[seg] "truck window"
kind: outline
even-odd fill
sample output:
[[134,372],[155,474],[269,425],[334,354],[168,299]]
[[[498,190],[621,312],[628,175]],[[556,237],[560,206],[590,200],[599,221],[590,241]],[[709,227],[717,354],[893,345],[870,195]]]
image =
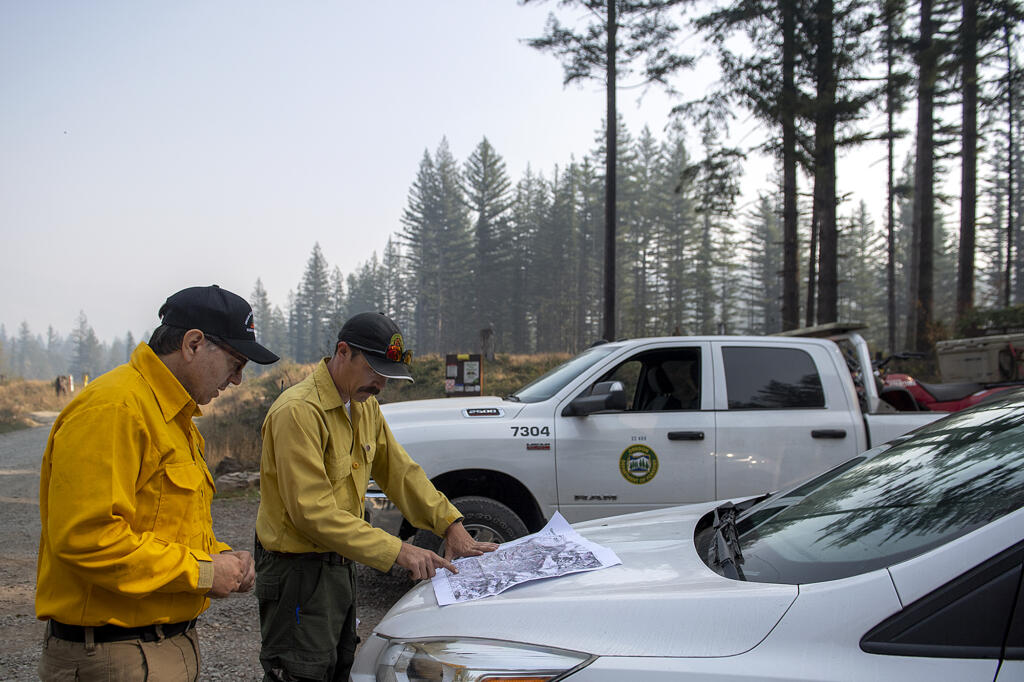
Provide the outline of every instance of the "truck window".
[[729,409],[772,409],[817,408],[825,407],[824,394],[820,377],[813,360],[807,352],[797,348],[773,348],[729,346],[722,348]]
[[632,411],[666,411],[700,409],[700,363],[701,353],[699,348],[684,348],[641,353],[622,363],[610,372],[602,376],[601,381],[620,381],[626,389],[628,409]]

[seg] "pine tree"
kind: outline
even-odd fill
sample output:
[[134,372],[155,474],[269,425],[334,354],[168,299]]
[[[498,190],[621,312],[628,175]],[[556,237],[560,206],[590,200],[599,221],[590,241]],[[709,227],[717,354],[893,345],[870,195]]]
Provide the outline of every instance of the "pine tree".
[[839,285],[839,318],[848,321],[858,321],[869,325],[864,334],[875,346],[886,346],[885,329],[885,288],[878,285],[885,280],[885,272],[882,266],[885,262],[886,242],[885,236],[876,230],[863,200],[852,215],[845,222],[847,227],[840,232]]
[[664,147],[665,166],[659,193],[664,202],[663,215],[660,221],[658,239],[660,247],[659,278],[661,283],[659,296],[663,309],[660,317],[666,330],[674,334],[684,334],[696,329],[695,309],[696,275],[694,268],[698,235],[696,212],[696,190],[693,173],[688,171],[692,162],[686,148],[684,130],[676,125]]
[[698,216],[700,245],[696,254],[697,318],[696,323],[699,334],[727,333],[731,319],[731,275],[735,265],[730,260],[732,241],[730,222],[739,192],[740,162],[742,155],[738,150],[722,146],[715,131],[709,124],[705,124],[702,134],[703,158],[687,170],[687,174],[692,176],[698,190],[696,212]]
[[[256,331],[256,340],[276,354],[281,355],[284,335],[280,330],[275,329],[272,323],[272,309],[268,295],[260,278],[257,278],[250,300],[253,311],[253,320]],[[269,366],[258,365],[255,363],[251,363],[254,372],[261,373],[269,370]]]
[[347,293],[345,289],[345,282],[340,268],[334,267],[331,272],[329,288],[329,312],[327,318],[327,328],[326,333],[331,354],[336,346],[337,335],[350,313],[347,304]]
[[605,195],[604,277],[604,339],[615,339],[616,302],[617,179],[618,126],[609,122],[618,121],[616,97],[619,79],[630,75],[632,61],[642,58],[641,80],[644,84],[659,83],[666,85],[669,76],[684,67],[692,64],[692,59],[675,53],[670,47],[678,28],[668,17],[668,9],[680,4],[682,0],[561,0],[561,5],[573,5],[585,10],[594,21],[579,32],[562,25],[553,15],[549,16],[544,36],[527,42],[535,48],[553,53],[563,61],[565,85],[592,79],[602,82],[606,88]]
[[81,311],[77,321],[76,329],[72,334],[74,352],[71,365],[71,373],[83,377],[87,375],[93,379],[103,368],[102,349],[93,329],[88,323],[85,313]]
[[327,262],[318,243],[315,243],[295,297],[295,359],[300,362],[314,362],[334,348],[332,343],[329,270]]
[[513,269],[511,287],[509,294],[509,315],[511,322],[511,347],[513,352],[527,353],[535,351],[536,300],[532,284],[538,270],[537,259],[539,255],[536,250],[539,236],[550,208],[550,200],[544,179],[528,167],[516,186],[512,212],[513,238],[511,248]]
[[458,170],[449,149],[447,139],[443,139],[436,153],[436,162],[425,152],[402,219],[403,227],[402,238],[408,249],[408,259],[416,297],[413,331],[420,352],[448,352],[460,347],[472,347],[469,330],[473,326],[467,310],[472,310],[471,286],[472,280],[472,246],[464,197],[461,190]]
[[473,322],[475,329],[482,329],[491,325],[499,335],[508,322],[501,315],[510,283],[508,219],[511,202],[511,182],[508,178],[504,160],[496,152],[485,137],[478,145],[464,165],[462,185],[467,204],[473,218],[473,235],[474,251],[473,264],[475,301]]
[[771,334],[782,330],[781,310],[780,305],[782,297],[782,254],[778,247],[783,238],[779,207],[771,196],[761,195],[746,221],[748,236],[744,250],[748,264],[747,284],[742,293],[742,298],[747,304],[745,331],[752,334]]

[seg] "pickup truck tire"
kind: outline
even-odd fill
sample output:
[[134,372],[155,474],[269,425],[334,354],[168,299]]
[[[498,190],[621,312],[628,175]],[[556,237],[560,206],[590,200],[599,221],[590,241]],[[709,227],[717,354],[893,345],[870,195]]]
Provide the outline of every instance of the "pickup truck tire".
[[[525,535],[529,532],[522,520],[506,505],[490,498],[475,496],[467,496],[452,500],[452,504],[463,514],[463,525],[474,539],[483,542],[503,543]],[[443,540],[429,531],[419,530],[413,538],[413,544],[436,552],[443,555]]]

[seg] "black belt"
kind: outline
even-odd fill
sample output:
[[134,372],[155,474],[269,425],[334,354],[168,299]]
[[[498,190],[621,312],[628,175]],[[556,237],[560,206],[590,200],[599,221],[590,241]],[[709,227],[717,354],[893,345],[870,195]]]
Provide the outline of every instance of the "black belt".
[[331,565],[344,565],[350,563],[351,560],[337,553],[331,552],[327,552],[319,553],[315,552],[297,553],[288,553],[269,550],[264,550],[273,555],[289,559],[308,560],[318,560]]
[[[140,639],[147,642],[158,641],[163,638],[177,636],[195,627],[197,619],[184,622],[132,627],[122,627],[110,624],[92,627],[94,642],[99,643]],[[50,619],[50,632],[54,637],[67,641],[84,643],[87,626],[69,625]],[[162,632],[162,637],[158,630],[158,626]]]
[[289,559],[306,560],[318,560],[331,565],[344,565],[351,563],[351,559],[343,556],[335,552],[315,552],[293,553],[281,552],[267,549],[263,547],[257,536],[254,543],[258,549],[272,555]]

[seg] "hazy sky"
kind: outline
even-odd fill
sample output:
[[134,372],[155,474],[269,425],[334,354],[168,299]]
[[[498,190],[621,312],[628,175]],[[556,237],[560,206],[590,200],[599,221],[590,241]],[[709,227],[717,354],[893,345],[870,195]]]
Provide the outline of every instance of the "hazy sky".
[[[274,303],[283,307],[298,282],[316,241],[330,264],[347,276],[395,233],[420,161],[446,136],[456,160],[463,162],[485,135],[503,158],[514,183],[529,165],[544,174],[592,151],[605,107],[600,85],[563,88],[559,60],[522,44],[523,39],[540,35],[554,2],[520,6],[513,0],[388,0],[380,2],[138,1],[67,2],[0,0],[0,321],[12,336],[23,320],[44,336],[48,324],[66,336],[83,309],[99,337],[107,342],[130,331],[138,338],[157,324],[156,311],[168,294],[187,286],[217,283],[248,298],[259,276]],[[656,91],[637,103],[634,91],[619,93],[620,110],[634,135],[646,123],[661,140],[672,102]],[[684,89],[706,77],[689,73],[680,80]],[[764,187],[763,171],[751,180]]]

